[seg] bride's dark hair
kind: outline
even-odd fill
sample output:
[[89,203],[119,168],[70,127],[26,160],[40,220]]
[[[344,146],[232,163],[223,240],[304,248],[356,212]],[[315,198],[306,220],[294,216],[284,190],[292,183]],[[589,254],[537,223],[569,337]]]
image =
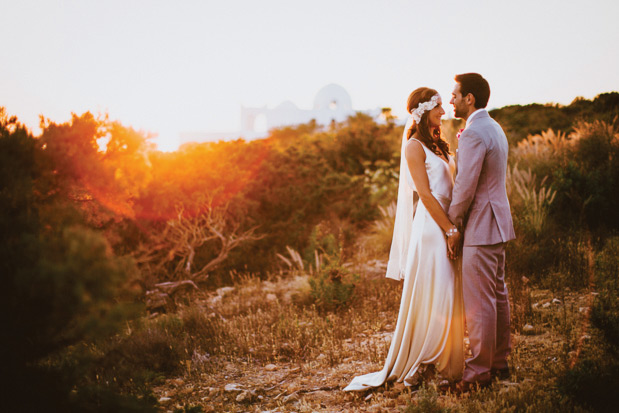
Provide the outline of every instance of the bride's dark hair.
[[[446,157],[449,153],[449,144],[442,138],[440,126],[431,133],[428,121],[428,115],[430,111],[426,110],[422,115],[418,125],[415,121],[412,126],[407,132],[407,139],[409,139],[418,131],[419,140],[428,148],[439,156],[442,155]],[[407,110],[410,113],[422,103],[430,101],[432,97],[438,93],[436,90],[425,87],[420,87],[412,92],[408,97]]]

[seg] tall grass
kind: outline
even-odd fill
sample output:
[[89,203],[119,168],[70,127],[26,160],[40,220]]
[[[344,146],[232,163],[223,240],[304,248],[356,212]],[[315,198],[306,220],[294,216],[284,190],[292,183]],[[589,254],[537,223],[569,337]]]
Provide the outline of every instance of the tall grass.
[[393,233],[397,206],[395,201],[385,207],[379,206],[380,215],[378,219],[372,222],[367,230],[360,236],[357,244],[356,259],[368,261],[375,259],[387,260],[389,254]]
[[531,172],[531,169],[521,170],[516,163],[513,167],[508,168],[507,179],[507,190],[512,202],[516,215],[516,219],[520,221],[521,225],[525,230],[530,232],[537,238],[544,229],[547,220],[551,205],[556,197],[556,191],[545,185],[548,177],[546,175],[540,182],[538,188],[536,175]]

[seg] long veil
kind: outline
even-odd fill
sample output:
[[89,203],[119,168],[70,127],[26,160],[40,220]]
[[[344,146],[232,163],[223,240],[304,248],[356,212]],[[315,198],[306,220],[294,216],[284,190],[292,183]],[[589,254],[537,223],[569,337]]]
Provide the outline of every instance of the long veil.
[[405,271],[408,249],[411,237],[412,224],[418,198],[413,180],[409,170],[405,155],[405,151],[407,140],[407,132],[412,125],[413,119],[411,115],[408,120],[405,126],[402,139],[398,195],[394,227],[393,236],[387,269],[386,273],[386,277],[397,280],[401,280],[405,278]]

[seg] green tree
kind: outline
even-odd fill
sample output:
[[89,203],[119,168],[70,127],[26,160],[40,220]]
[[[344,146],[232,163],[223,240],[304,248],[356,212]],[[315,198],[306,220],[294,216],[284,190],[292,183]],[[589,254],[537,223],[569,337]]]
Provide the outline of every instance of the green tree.
[[[108,336],[122,325],[122,321],[132,314],[130,297],[124,295],[126,282],[135,268],[130,261],[115,256],[103,236],[85,225],[82,214],[66,201],[67,189],[59,184],[59,171],[64,168],[65,176],[71,176],[70,167],[81,168],[75,165],[59,165],[54,162],[58,153],[51,154],[45,141],[36,139],[14,118],[9,117],[0,108],[0,246],[0,271],[3,283],[0,313],[3,328],[7,333],[2,340],[3,374],[11,379],[3,388],[11,396],[3,396],[1,402],[7,411],[80,410],[71,395],[72,389],[83,380],[84,361],[71,357],[72,350],[81,343],[87,343]],[[85,144],[81,149],[85,155],[93,152]]]

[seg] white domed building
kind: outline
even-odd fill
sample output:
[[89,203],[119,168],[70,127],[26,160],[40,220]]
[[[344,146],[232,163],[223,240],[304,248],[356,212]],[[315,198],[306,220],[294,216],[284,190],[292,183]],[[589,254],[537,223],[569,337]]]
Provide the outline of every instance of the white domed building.
[[[269,108],[265,105],[261,107],[249,107],[241,106],[241,126],[240,131],[232,132],[189,132],[181,134],[181,142],[202,142],[235,139],[239,137],[249,140],[266,137],[269,131],[274,128],[307,123],[314,118],[319,125],[328,126],[334,121],[339,122],[345,121],[347,117],[355,114],[350,95],[342,86],[335,84],[330,84],[320,89],[315,96],[312,109],[302,109],[298,107],[291,101],[285,101],[273,108]],[[371,110],[361,111],[381,121],[381,108]]]
[[[336,84],[329,84],[318,91],[314,99],[313,109],[300,109],[292,102],[286,101],[272,109],[265,107],[241,107],[241,135],[248,139],[263,136],[272,128],[305,123],[315,119],[318,124],[329,125],[332,121],[341,122],[355,113],[350,95],[344,88]],[[376,114],[380,114],[379,109]]]
[[314,100],[313,109],[315,111],[321,111],[325,110],[333,113],[344,112],[348,112],[352,111],[352,101],[350,96],[344,88],[336,84],[329,84],[321,89],[317,94]]

